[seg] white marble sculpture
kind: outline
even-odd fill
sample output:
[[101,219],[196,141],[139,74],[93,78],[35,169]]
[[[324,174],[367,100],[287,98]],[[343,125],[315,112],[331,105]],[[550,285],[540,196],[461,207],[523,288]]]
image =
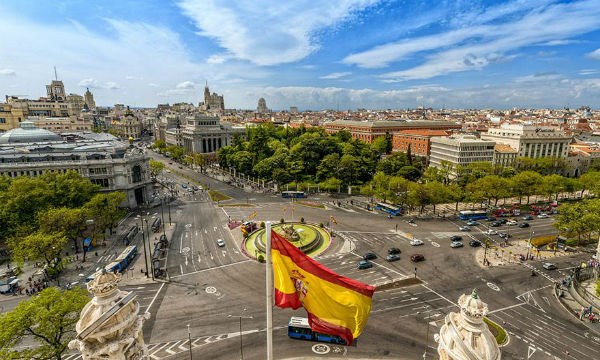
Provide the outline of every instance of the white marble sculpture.
[[79,321],[76,325],[77,338],[69,343],[69,347],[80,351],[84,360],[135,360],[147,358],[147,349],[143,339],[143,334],[142,330],[143,322],[149,318],[149,314],[139,315],[139,304],[135,297],[126,292],[120,291],[117,286],[121,278],[120,274],[103,271],[103,273],[87,284],[88,291],[95,297],[83,308]]
[[438,353],[441,360],[501,360],[501,352],[494,336],[493,336],[483,318],[488,311],[487,305],[480,300],[475,289],[471,295],[463,294],[459,299],[460,313],[451,312],[445,318],[445,324],[441,327],[439,335],[435,335],[438,343]]

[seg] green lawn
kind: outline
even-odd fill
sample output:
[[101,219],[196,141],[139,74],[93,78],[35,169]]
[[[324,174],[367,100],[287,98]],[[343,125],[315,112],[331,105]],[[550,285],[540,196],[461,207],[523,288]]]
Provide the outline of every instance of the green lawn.
[[231,197],[214,190],[209,190],[209,193],[212,201],[222,201],[231,199]]
[[482,319],[488,326],[495,337],[498,344],[499,345],[503,345],[508,340],[506,331],[499,325],[495,323],[487,318]]
[[301,205],[315,208],[319,208],[323,209],[324,207],[324,205],[316,203],[307,202],[299,201],[294,202],[299,205]]

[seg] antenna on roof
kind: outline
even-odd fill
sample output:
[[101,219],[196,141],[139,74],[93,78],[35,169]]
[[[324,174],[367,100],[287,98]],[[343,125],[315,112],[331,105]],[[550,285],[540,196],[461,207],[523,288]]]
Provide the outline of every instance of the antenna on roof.
[[56,66],[54,66],[55,78],[55,80],[59,81],[58,80],[57,75]]

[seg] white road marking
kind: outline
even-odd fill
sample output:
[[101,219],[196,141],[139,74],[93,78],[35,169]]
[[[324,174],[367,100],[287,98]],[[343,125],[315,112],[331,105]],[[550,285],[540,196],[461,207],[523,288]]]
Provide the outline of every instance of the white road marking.
[[165,284],[166,283],[162,283],[160,287],[152,300],[146,309],[145,313],[146,312],[150,312],[149,311],[155,301],[157,297],[161,291]]

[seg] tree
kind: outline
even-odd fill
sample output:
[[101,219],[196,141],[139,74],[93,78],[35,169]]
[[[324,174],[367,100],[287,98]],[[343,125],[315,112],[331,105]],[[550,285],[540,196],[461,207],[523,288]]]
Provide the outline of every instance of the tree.
[[324,190],[328,192],[337,192],[342,184],[342,181],[334,177],[332,177],[320,183],[319,186],[321,190]]
[[421,176],[420,172],[415,166],[409,165],[401,168],[396,174],[406,179],[411,181],[415,181],[419,179]]
[[388,144],[389,140],[384,136],[380,136],[375,139],[371,145],[372,149],[375,151],[378,156],[388,153],[387,148],[388,150]]
[[151,175],[155,178],[165,169],[165,164],[159,161],[153,160],[155,159],[150,159],[149,162],[150,171]]
[[376,167],[377,171],[383,171],[387,175],[397,175],[400,170],[401,169],[406,166],[411,166],[405,154],[401,152],[396,152],[382,160],[378,163]]
[[71,209],[69,208],[63,207],[61,208],[52,208],[40,213],[40,229],[43,233],[50,234],[60,234],[66,237],[68,241],[72,241],[76,253],[79,251],[79,241],[83,239],[84,233],[87,228],[86,220],[88,215],[84,209],[78,208]]
[[406,156],[410,165],[412,165],[413,160],[412,159],[412,152],[411,143],[409,143],[406,154]]
[[235,167],[238,172],[245,174],[250,174],[253,167],[254,157],[250,152],[246,151],[240,151],[235,153],[234,153],[228,161],[231,161],[232,165]]
[[207,161],[205,155],[200,153],[193,153],[192,157],[193,159],[193,164],[200,167],[200,171],[203,172]]
[[[76,287],[71,290],[61,291],[53,286],[45,289],[37,296],[22,301],[11,311],[0,315],[0,357],[4,359],[53,359],[60,360],[68,349],[68,342],[75,337],[75,327],[82,309],[90,300],[84,289]],[[30,339],[36,342],[40,346],[24,347],[18,346],[23,339]]]
[[273,175],[272,176],[275,181],[280,185],[286,184],[292,181],[292,177],[291,176],[287,170],[283,168],[278,168],[273,171]]
[[22,264],[25,260],[34,261],[44,261],[50,266],[55,258],[59,258],[62,251],[67,242],[67,238],[61,234],[48,234],[41,232],[37,232],[20,239],[14,238],[9,243],[11,258]]
[[184,151],[182,148],[175,145],[171,145],[166,148],[167,151],[174,160],[179,160],[183,157],[184,153]]
[[324,157],[317,168],[316,176],[317,180],[327,179],[332,176],[336,175],[338,166],[340,161],[340,156],[336,153],[332,153],[334,154],[329,154]]
[[580,197],[583,198],[584,191],[589,191],[595,194],[600,194],[600,172],[588,172],[579,177],[579,181],[581,185],[581,193]]
[[566,191],[567,187],[567,178],[564,177],[557,174],[554,174],[543,177],[541,186],[540,188],[542,193],[550,198],[554,195],[555,201],[558,201],[558,197],[560,193]]
[[509,194],[509,181],[506,179],[496,175],[489,175],[479,179],[474,182],[467,185],[467,189],[472,195],[472,199],[484,199],[488,201],[488,207],[493,199],[496,207],[499,199],[507,197]]
[[445,203],[448,199],[446,187],[442,183],[436,182],[431,182],[421,185],[427,193],[429,201],[433,206],[433,211],[435,215],[436,209],[436,205]]
[[339,162],[338,171],[338,175],[340,179],[346,184],[350,185],[354,184],[358,176],[358,170],[357,168],[358,160],[355,156],[349,155],[343,155]]
[[158,149],[160,153],[164,152],[167,146],[165,140],[159,139],[157,141],[156,139],[153,145],[153,148]]
[[429,188],[426,187],[425,184],[411,183],[410,182],[409,189],[408,201],[412,206],[419,207],[419,213],[422,213],[425,207],[431,203],[431,198],[429,192]]
[[539,184],[541,183],[542,177],[539,173],[531,171],[525,171],[518,174],[511,179],[511,185],[512,193],[519,197],[519,202],[521,202],[521,197],[526,196],[527,198],[527,203],[529,203],[530,196],[535,194],[538,190]]

